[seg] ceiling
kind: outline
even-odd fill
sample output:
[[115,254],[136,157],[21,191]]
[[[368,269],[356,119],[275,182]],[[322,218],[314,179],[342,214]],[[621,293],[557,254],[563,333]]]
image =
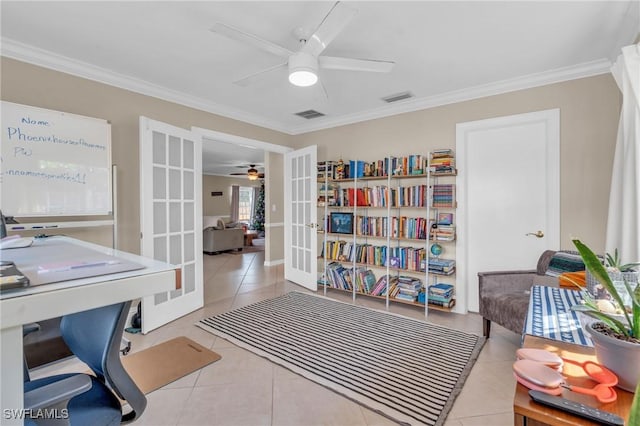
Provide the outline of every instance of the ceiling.
[[[298,26],[314,32],[335,3],[320,1],[247,2],[189,1],[172,2],[129,1],[39,2],[2,0],[1,6],[2,55],[91,79],[291,134],[296,134],[494,94],[607,72],[622,46],[632,43],[640,29],[640,7],[637,1],[504,2],[414,1],[349,1],[344,3],[357,13],[321,54],[325,55],[395,61],[395,66],[389,74],[320,69],[319,76],[327,95],[326,99],[320,85],[304,88],[296,87],[287,82],[286,70],[268,73],[246,88],[232,81],[283,62],[278,56],[210,31],[216,22],[229,25],[296,52],[300,45],[292,33]],[[414,97],[390,104],[381,98],[409,91]],[[313,108],[326,116],[309,120],[294,114]],[[249,151],[239,164],[261,164],[263,160],[251,160]],[[237,148],[223,159],[229,163],[241,154]]]
[[223,142],[208,140],[203,141],[203,174],[212,175],[222,175],[227,176],[236,173],[245,173],[245,175],[237,177],[244,177],[250,166],[255,164],[255,168],[260,173],[264,173],[264,151],[261,149],[256,149],[246,146],[242,146]]

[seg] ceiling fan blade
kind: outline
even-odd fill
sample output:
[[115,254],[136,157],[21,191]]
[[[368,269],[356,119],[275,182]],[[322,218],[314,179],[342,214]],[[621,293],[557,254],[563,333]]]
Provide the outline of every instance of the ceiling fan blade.
[[320,91],[321,95],[325,101],[328,100],[328,94],[326,88],[322,82],[323,81],[319,81],[318,83],[319,89],[320,87],[319,93]]
[[357,12],[357,10],[350,7],[341,2],[337,2],[326,16],[322,22],[316,30],[307,40],[301,51],[312,55],[318,57],[320,54],[344,28]]
[[395,65],[395,62],[389,61],[348,58],[325,56],[319,56],[318,61],[320,67],[326,69],[343,70],[372,72],[387,73],[391,71]]
[[278,56],[287,58],[295,52],[293,52],[283,47],[256,36],[222,23],[215,23],[211,29],[211,31],[225,36],[231,39],[250,44],[258,48]]
[[273,71],[277,70],[281,68],[283,69],[287,67],[287,63],[282,63],[284,64],[279,64],[274,66],[257,72],[241,78],[232,82],[238,85],[244,87],[251,85],[266,74]]

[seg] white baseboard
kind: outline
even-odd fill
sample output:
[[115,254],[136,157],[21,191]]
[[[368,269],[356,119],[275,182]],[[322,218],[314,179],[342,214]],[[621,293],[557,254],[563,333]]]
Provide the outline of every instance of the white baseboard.
[[264,266],[274,266],[284,264],[284,259],[278,259],[280,260],[266,261],[264,262]]

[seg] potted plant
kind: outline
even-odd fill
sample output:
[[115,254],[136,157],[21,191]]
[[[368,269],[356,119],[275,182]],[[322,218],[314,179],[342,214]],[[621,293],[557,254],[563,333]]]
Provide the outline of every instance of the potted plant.
[[607,270],[593,251],[579,240],[572,240],[581,256],[589,273],[593,275],[609,294],[619,309],[619,313],[602,312],[593,298],[584,292],[584,305],[574,305],[573,309],[595,318],[596,322],[586,324],[586,329],[590,334],[594,343],[597,360],[618,375],[620,388],[631,392],[635,391],[640,379],[640,284],[636,278],[635,282],[630,282],[624,277],[623,283],[630,300],[630,307],[626,309],[623,297],[618,289],[614,284]]
[[[623,298],[625,305],[630,306],[630,301],[624,286],[624,281],[632,282],[637,282],[639,278],[640,273],[633,269],[639,265],[639,263],[622,264],[617,248],[612,256],[609,252],[604,258],[605,267],[609,276]],[[611,297],[595,277],[587,270],[586,276],[587,290],[597,299],[611,299]]]

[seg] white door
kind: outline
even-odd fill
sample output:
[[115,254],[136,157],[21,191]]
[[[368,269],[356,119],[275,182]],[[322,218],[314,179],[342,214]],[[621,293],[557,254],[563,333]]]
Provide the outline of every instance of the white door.
[[141,255],[181,266],[181,289],[146,297],[142,301],[142,333],[146,333],[203,306],[202,234],[202,142],[189,131],[140,116],[140,161],[141,203],[140,207],[141,229]]
[[285,279],[292,281],[314,291],[317,290],[317,184],[317,147],[313,145],[300,150],[290,152],[285,154],[284,181],[285,191]]
[[534,269],[538,258],[545,249],[559,249],[560,236],[559,187],[559,109],[544,111],[458,124],[456,141],[458,160],[458,237],[456,248],[458,262],[457,288],[466,290],[458,291],[460,310],[466,309],[477,312],[479,308],[477,272],[484,271]]

